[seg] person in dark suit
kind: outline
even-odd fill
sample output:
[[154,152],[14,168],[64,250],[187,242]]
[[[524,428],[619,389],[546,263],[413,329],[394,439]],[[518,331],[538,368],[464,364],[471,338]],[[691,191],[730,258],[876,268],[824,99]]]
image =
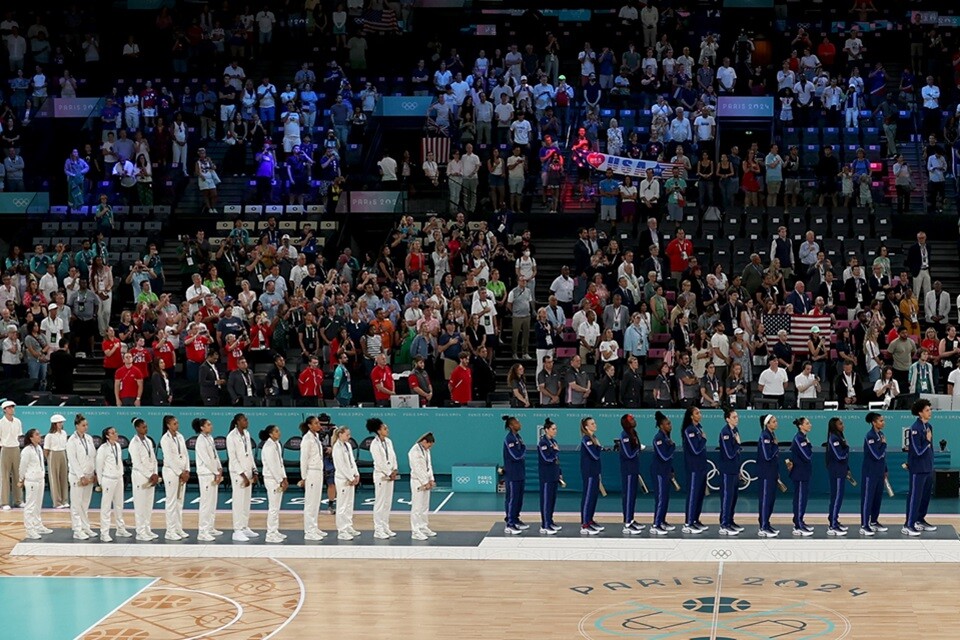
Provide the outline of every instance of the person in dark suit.
[[663,234],[659,231],[658,226],[657,219],[653,217],[647,218],[647,227],[640,233],[637,246],[641,251],[645,251],[648,255],[652,255],[651,247],[656,246],[659,250],[663,250],[664,238]]
[[219,358],[219,353],[216,347],[211,347],[208,351],[206,360],[199,370],[199,385],[201,398],[204,406],[219,406],[221,388],[226,384],[226,379],[221,375],[217,365]]
[[[867,280],[867,286],[871,299],[886,299],[890,293],[890,280],[888,276],[884,275],[880,264],[875,264],[871,275]],[[882,298],[878,298],[877,293],[883,293]]]
[[867,289],[866,282],[860,272],[859,266],[854,266],[851,277],[844,283],[845,304],[848,310],[848,320],[853,320],[857,312],[866,308],[869,303],[869,293]]
[[834,381],[834,396],[837,400],[839,404],[839,409],[843,410],[849,405],[853,405],[858,404],[861,389],[859,377],[853,369],[853,364],[845,360],[841,373],[837,375]]
[[819,286],[816,292],[816,297],[823,298],[825,306],[825,312],[829,314],[833,314],[835,309],[840,303],[840,297],[841,289],[840,285],[835,279],[832,271],[826,271],[824,275],[825,279]]
[[[661,254],[662,253],[659,245],[651,244],[647,245],[650,256],[645,259],[641,265],[641,274],[648,274],[654,271],[657,275],[657,282],[662,282],[666,276],[665,275],[668,271],[667,266]],[[641,247],[646,246],[641,244]]]
[[258,395],[257,384],[252,372],[249,369],[248,363],[245,357],[240,357],[237,362],[237,369],[229,374],[227,382],[227,389],[232,406],[259,406],[261,403]]
[[592,254],[589,242],[587,229],[581,228],[578,232],[578,239],[573,248],[573,252],[575,260],[575,275],[580,275],[586,272],[590,264],[590,258]]
[[285,368],[285,358],[279,354],[274,357],[274,362],[275,366],[267,373],[264,385],[266,395],[274,399],[275,406],[292,406],[297,387],[297,378],[289,371]]
[[807,315],[812,308],[812,302],[806,297],[804,281],[798,280],[794,286],[794,290],[785,298],[785,304],[791,305],[795,314],[802,315]]
[[490,393],[495,392],[496,384],[495,375],[488,359],[488,348],[482,345],[470,361],[470,368],[472,372],[472,397],[478,400],[485,401]]
[[154,371],[151,377],[152,402],[153,406],[170,406],[172,403],[173,395],[169,376],[166,370],[165,362],[163,358],[158,358],[153,361],[153,367]]
[[740,300],[739,292],[731,290],[728,294],[728,301],[720,307],[719,319],[723,324],[726,334],[730,337],[734,336],[734,332],[740,325],[740,321],[745,307]]
[[931,278],[930,274],[931,256],[930,249],[927,244],[925,232],[921,231],[916,235],[917,243],[911,246],[908,251],[906,265],[913,279],[913,291],[918,300],[923,300],[927,291],[931,290]]

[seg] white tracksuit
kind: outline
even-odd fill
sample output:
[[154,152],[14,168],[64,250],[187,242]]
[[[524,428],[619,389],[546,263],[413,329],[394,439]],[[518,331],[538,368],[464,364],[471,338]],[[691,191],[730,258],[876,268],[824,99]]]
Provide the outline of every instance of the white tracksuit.
[[101,535],[108,535],[111,527],[111,519],[115,514],[118,531],[126,529],[123,519],[123,503],[124,499],[122,450],[119,443],[104,442],[97,451],[96,462],[97,475],[102,489],[101,504]]
[[422,489],[434,480],[430,451],[417,443],[408,451],[408,458],[410,470],[411,504],[410,518],[411,522],[411,530],[415,533],[428,528],[428,519],[431,489]]
[[168,430],[161,438],[161,447],[164,463],[162,471],[165,489],[165,528],[167,533],[179,533],[183,532],[182,523],[183,505],[184,501],[180,486],[187,483],[181,481],[179,476],[185,471],[190,472],[190,462],[185,441],[179,430],[175,435]]
[[303,524],[304,534],[319,533],[318,518],[320,505],[324,487],[324,470],[323,447],[318,434],[307,430],[301,439],[300,458],[300,470],[305,489]]
[[[68,440],[67,445],[68,479],[70,487],[70,496],[71,526],[75,533],[91,531],[88,512],[93,490],[93,477],[96,472],[96,451],[93,440],[89,435],[82,436],[75,432]],[[81,478],[87,478],[90,482],[84,486],[79,485]]]
[[215,527],[215,515],[217,504],[219,485],[214,481],[217,473],[222,474],[222,465],[212,436],[200,434],[197,439],[195,447],[197,474],[200,487],[199,522],[198,527],[200,534],[211,534]]
[[252,483],[244,488],[241,474],[245,474],[248,480],[252,482],[253,474],[256,468],[253,453],[253,441],[247,429],[241,434],[239,429],[232,429],[227,436],[228,466],[231,475],[233,528],[235,532],[241,532],[249,527],[249,519],[252,491]]
[[353,454],[353,450],[349,442],[338,441],[333,445],[332,454],[335,470],[335,479],[337,495],[336,525],[339,533],[347,533],[353,529],[353,518],[355,491],[355,487],[350,483],[359,475]]
[[282,444],[270,438],[265,441],[262,447],[261,456],[264,483],[268,496],[267,536],[279,534],[279,513],[282,500],[282,492],[280,488],[282,481],[286,479],[286,474],[284,465]]
[[158,464],[156,456],[154,440],[148,437],[135,436],[131,441],[128,450],[131,458],[132,466],[131,480],[135,514],[135,521],[136,533],[138,537],[149,537],[152,532],[151,527],[151,521],[156,487],[149,484],[150,477],[158,473]]
[[38,535],[44,527],[41,520],[41,511],[45,485],[45,464],[42,447],[28,444],[20,452],[18,481],[23,482],[25,491],[25,504],[23,514],[24,526],[28,534]]
[[394,481],[389,479],[393,472],[398,470],[397,460],[392,442],[388,437],[382,440],[378,437],[371,442],[370,449],[374,465],[375,504],[373,517],[375,533],[386,533],[390,531],[389,522],[394,490]]

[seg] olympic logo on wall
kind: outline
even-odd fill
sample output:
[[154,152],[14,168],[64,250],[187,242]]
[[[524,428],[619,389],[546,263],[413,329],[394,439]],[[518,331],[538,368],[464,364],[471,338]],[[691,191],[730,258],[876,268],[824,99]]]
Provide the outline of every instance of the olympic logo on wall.
[[[751,474],[748,469],[748,465],[755,465],[755,460],[746,460],[741,464],[739,474],[739,490],[746,490],[753,482],[758,480],[757,476]],[[707,487],[712,491],[721,491],[717,479],[720,473],[716,465],[712,460],[708,460],[709,468],[707,475]]]
[[410,101],[406,101],[401,104],[401,108],[406,111],[412,111],[418,109],[418,103]]

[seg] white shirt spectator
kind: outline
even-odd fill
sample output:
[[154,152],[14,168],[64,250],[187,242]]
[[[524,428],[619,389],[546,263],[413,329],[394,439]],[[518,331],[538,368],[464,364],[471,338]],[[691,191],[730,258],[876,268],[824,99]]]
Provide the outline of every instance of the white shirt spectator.
[[592,322],[586,321],[581,323],[577,330],[578,339],[580,337],[588,346],[596,346],[600,336],[600,326],[596,321]]
[[947,167],[946,158],[942,155],[931,155],[928,160],[927,167],[930,182],[945,182],[945,174]]
[[397,168],[397,164],[395,160],[388,156],[386,156],[377,163],[382,173],[382,182],[397,181],[397,176],[396,172]]
[[696,129],[698,141],[708,141],[713,139],[713,135],[715,123],[714,117],[710,115],[705,116],[701,114],[697,116],[694,122]]
[[921,94],[923,101],[923,107],[927,109],[935,109],[939,108],[940,90],[938,86],[925,85],[921,90]]
[[810,374],[801,373],[795,377],[795,384],[797,391],[797,405],[799,408],[801,399],[816,399],[817,395],[816,378],[815,374],[811,372]]
[[716,75],[720,88],[725,91],[732,91],[736,85],[737,75],[735,69],[731,66],[722,66],[717,69]]
[[788,378],[786,372],[783,368],[779,368],[775,371],[767,367],[760,375],[758,382],[762,389],[763,396],[783,396],[785,392],[785,386],[788,382]]
[[478,177],[478,173],[481,166],[481,159],[474,153],[467,153],[462,155],[461,159],[463,176],[468,179]]
[[48,272],[41,277],[39,283],[39,289],[44,295],[47,301],[53,300],[53,294],[57,291],[59,287],[56,275]]
[[561,275],[556,277],[550,285],[550,289],[557,298],[558,302],[572,302],[575,285],[575,280],[572,278],[565,278]]
[[272,32],[273,26],[276,21],[274,14],[270,11],[261,11],[256,14],[256,22],[260,33],[268,33]]
[[514,143],[520,145],[528,145],[530,141],[531,125],[526,119],[522,120],[515,120],[510,126],[510,130],[513,136]]
[[659,199],[660,195],[660,181],[655,177],[651,179],[644,178],[639,184],[639,199],[642,201],[655,201]]

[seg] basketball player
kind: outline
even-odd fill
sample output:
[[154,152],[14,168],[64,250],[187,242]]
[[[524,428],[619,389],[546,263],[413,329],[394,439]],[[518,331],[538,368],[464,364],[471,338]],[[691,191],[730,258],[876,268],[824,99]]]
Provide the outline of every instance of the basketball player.
[[214,541],[214,536],[219,536],[224,533],[215,528],[215,517],[219,486],[223,478],[223,469],[212,434],[212,424],[208,419],[196,418],[192,422],[192,428],[198,435],[195,446],[195,454],[198,480],[200,491],[200,499],[198,515],[198,541],[209,542]]
[[101,518],[100,539],[104,542],[111,542],[110,530],[113,517],[116,516],[116,534],[119,538],[132,536],[126,529],[123,519],[123,466],[122,453],[115,427],[106,427],[102,433],[103,441],[97,452],[96,461],[96,475],[99,480],[102,490],[101,499]]
[[233,532],[232,541],[244,542],[259,535],[249,528],[249,518],[252,488],[259,478],[253,454],[253,442],[248,430],[249,424],[248,418],[243,413],[237,413],[232,420],[227,438],[228,466],[231,475]]
[[389,437],[389,426],[378,418],[367,419],[366,430],[376,436],[370,446],[370,452],[373,458],[374,472],[375,499],[373,520],[374,524],[374,537],[378,539],[388,539],[397,535],[389,527],[390,513],[394,489],[394,483],[399,477],[398,465],[392,442]]
[[788,471],[794,486],[793,503],[793,535],[800,537],[811,537],[814,530],[806,524],[804,519],[809,497],[809,486],[812,475],[812,445],[807,436],[813,427],[807,417],[801,417],[794,420],[797,431],[791,443],[791,463],[788,467]]
[[412,539],[421,541],[438,535],[429,528],[428,518],[431,490],[436,487],[433,471],[430,452],[435,443],[435,437],[429,432],[422,435],[408,452],[408,460],[410,468],[411,504],[410,518],[411,522],[411,535]]
[[847,535],[847,528],[839,522],[839,515],[844,497],[847,475],[849,471],[848,461],[849,457],[849,447],[843,434],[844,426],[842,419],[834,417],[829,420],[826,453],[827,470],[830,484],[830,499],[828,515],[828,535],[840,537]]
[[559,483],[562,473],[559,461],[559,446],[556,440],[557,425],[547,417],[542,428],[542,434],[538,444],[538,479],[540,487],[540,503],[541,525],[539,533],[546,535],[555,535],[562,528],[554,523],[554,513]]
[[361,533],[353,527],[355,489],[359,484],[360,480],[350,440],[351,433],[349,427],[341,426],[335,430],[333,439],[334,443],[332,452],[336,475],[337,497],[337,508],[336,521],[339,540],[352,540]]
[[190,462],[184,438],[179,432],[179,422],[173,415],[164,415],[163,420],[163,433],[161,437],[161,449],[163,453],[164,461],[162,473],[165,490],[165,540],[177,540],[186,539],[188,535],[183,528],[182,521],[185,487],[190,475]]
[[304,513],[303,517],[304,539],[310,541],[318,541],[323,539],[327,534],[319,529],[318,524],[319,509],[324,483],[324,462],[323,447],[319,434],[321,426],[319,419],[315,416],[310,416],[299,426],[302,434],[300,450],[300,464],[301,480],[299,484],[304,488]]
[[24,437],[24,445],[19,454],[18,485],[25,490],[25,503],[23,513],[23,519],[27,539],[40,539],[42,535],[53,533],[53,531],[43,525],[41,517],[41,510],[45,486],[45,474],[46,468],[43,451],[41,444],[41,435],[37,429],[29,429]]
[[670,436],[672,429],[672,425],[668,417],[658,410],[655,414],[656,425],[658,430],[654,437],[653,444],[654,455],[651,464],[651,471],[656,487],[653,524],[650,529],[650,533],[656,535],[667,535],[669,531],[673,531],[675,527],[665,521],[669,506],[671,484],[674,480],[674,473],[672,461],[676,446]]
[[522,509],[525,480],[525,455],[526,447],[520,435],[522,426],[519,420],[513,416],[503,416],[505,427],[508,431],[503,444],[503,471],[505,486],[505,533],[512,535],[518,535],[530,527],[521,521],[520,516]]
[[92,438],[87,434],[89,421],[81,414],[76,414],[75,419],[75,431],[67,443],[68,479],[70,487],[71,523],[74,539],[85,540],[97,535],[90,527],[88,510],[96,477],[96,452]]
[[760,484],[759,519],[759,537],[777,537],[780,532],[771,526],[770,521],[774,508],[779,477],[779,448],[775,433],[778,426],[777,418],[771,414],[765,414],[760,417],[761,431],[758,442],[757,473]]
[[279,513],[281,505],[283,492],[288,488],[288,484],[283,457],[283,449],[280,439],[281,433],[279,428],[275,425],[269,425],[259,433],[262,444],[261,457],[263,472],[264,484],[268,497],[267,531],[264,540],[269,543],[282,543],[287,536],[279,531]]
[[912,405],[911,412],[918,419],[911,425],[909,434],[908,467],[910,478],[909,490],[906,508],[906,520],[901,532],[905,535],[916,536],[925,531],[936,531],[937,527],[930,524],[925,520],[932,490],[933,480],[933,428],[930,422],[932,415],[932,407],[929,400],[919,399]]
[[886,453],[887,444],[883,430],[885,426],[885,419],[880,413],[871,412],[866,415],[866,421],[871,427],[866,434],[864,440],[864,459],[861,469],[861,521],[860,534],[867,537],[872,536],[877,532],[886,532],[887,528],[878,521],[882,500],[884,485],[887,476]]
[[595,515],[601,481],[601,462],[600,457],[602,448],[596,436],[597,426],[593,417],[586,417],[581,420],[580,431],[581,435],[580,458],[580,466],[582,479],[581,514],[581,535],[598,535],[604,528],[595,522]]
[[688,490],[685,514],[685,522],[681,532],[691,534],[700,534],[708,530],[700,521],[706,489],[707,474],[709,467],[706,450],[706,438],[700,423],[702,416],[700,409],[695,406],[691,406],[686,409],[683,421],[683,436],[682,445],[687,473]]
[[634,519],[639,482],[641,445],[636,430],[637,423],[631,414],[625,414],[621,419],[621,428],[619,452],[622,495],[623,533],[627,535],[638,535],[645,527]]
[[148,426],[144,419],[134,417],[132,421],[136,434],[129,446],[129,453],[132,465],[131,480],[135,514],[135,523],[136,539],[140,541],[151,541],[160,537],[151,530],[151,521],[156,485],[161,481],[158,472],[158,464],[155,452],[155,444],[152,439],[148,437]]
[[718,469],[720,476],[721,506],[719,535],[736,536],[744,529],[735,523],[734,517],[739,491],[741,456],[742,447],[738,428],[739,418],[736,410],[732,407],[726,407],[724,411],[725,426],[721,429],[719,438],[720,450]]

